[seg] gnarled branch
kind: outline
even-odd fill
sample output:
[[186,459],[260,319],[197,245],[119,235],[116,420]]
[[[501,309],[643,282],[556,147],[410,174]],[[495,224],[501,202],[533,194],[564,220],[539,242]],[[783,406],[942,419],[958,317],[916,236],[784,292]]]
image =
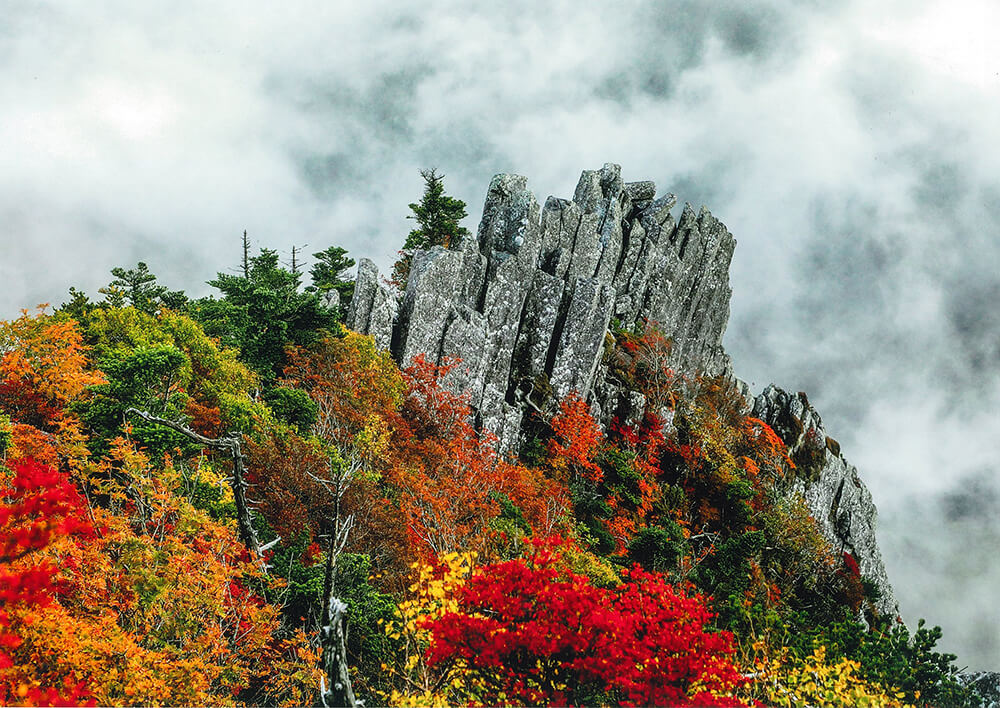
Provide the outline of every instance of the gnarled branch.
[[246,492],[247,488],[245,458],[241,450],[242,434],[233,430],[222,437],[214,439],[202,435],[183,424],[156,416],[144,411],[129,407],[126,412],[137,416],[147,422],[163,426],[181,434],[204,447],[229,453],[233,460],[233,477],[232,488],[236,507],[238,532],[241,540],[254,557],[263,565],[263,552],[265,548],[261,546],[259,539],[251,522]]

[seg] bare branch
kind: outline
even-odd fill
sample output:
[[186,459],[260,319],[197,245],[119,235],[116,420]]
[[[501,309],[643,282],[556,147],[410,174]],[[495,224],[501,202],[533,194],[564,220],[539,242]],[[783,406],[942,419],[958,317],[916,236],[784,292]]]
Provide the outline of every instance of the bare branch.
[[237,511],[237,524],[241,540],[266,571],[266,565],[263,561],[263,553],[266,549],[262,547],[251,521],[246,491],[247,489],[245,459],[241,449],[242,433],[231,431],[221,438],[213,439],[202,435],[180,423],[159,417],[135,408],[127,408],[126,413],[134,414],[149,423],[161,425],[181,434],[204,447],[230,453],[233,460],[233,480],[231,484]]

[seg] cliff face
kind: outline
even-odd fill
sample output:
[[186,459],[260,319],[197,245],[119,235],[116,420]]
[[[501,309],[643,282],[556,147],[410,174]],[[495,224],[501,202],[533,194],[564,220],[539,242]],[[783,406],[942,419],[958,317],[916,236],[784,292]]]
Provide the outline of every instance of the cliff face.
[[600,364],[606,331],[613,317],[626,328],[647,317],[673,338],[676,367],[724,375],[731,367],[721,343],[729,313],[728,268],[736,241],[706,209],[696,214],[688,205],[676,224],[671,214],[676,198],[669,194],[656,198],[653,182],[623,183],[618,165],[606,165],[599,171],[584,171],[572,200],[549,198],[541,210],[524,177],[498,174],[490,185],[477,235],[449,250],[439,247],[417,253],[397,314],[393,296],[370,261],[362,260],[347,325],[389,345],[395,358],[403,365],[422,353],[435,364],[450,356],[463,362],[453,374],[453,386],[469,395],[480,425],[498,435],[505,450],[515,446],[526,410],[555,401],[574,391],[596,402],[602,413],[620,404],[615,392],[594,389],[595,381],[603,380]]
[[826,435],[820,416],[810,404],[804,393],[790,394],[771,384],[754,399],[752,414],[768,423],[788,446],[790,455],[798,467],[794,488],[803,493],[812,514],[824,536],[829,540],[835,551],[850,553],[858,563],[862,576],[875,583],[879,592],[877,607],[882,613],[895,615],[897,611],[895,597],[886,573],[876,538],[877,512],[870,493],[854,467],[841,454],[839,443]]
[[[601,422],[641,411],[643,401],[608,381],[601,361],[611,321],[627,329],[648,318],[673,342],[672,365],[681,372],[732,376],[731,361],[721,345],[729,314],[729,267],[736,242],[726,228],[704,208],[696,212],[687,204],[676,223],[671,212],[677,201],[671,193],[658,197],[653,182],[623,182],[618,165],[606,164],[601,170],[583,171],[572,200],[549,198],[541,209],[522,176],[498,174],[490,184],[477,234],[448,249],[437,247],[416,253],[402,299],[383,283],[373,262],[362,259],[346,325],[374,337],[403,366],[421,353],[434,364],[452,358],[462,361],[450,374],[450,387],[468,394],[479,426],[496,434],[504,451],[516,449],[526,415],[532,408],[550,415],[559,400],[575,390],[587,399]],[[774,427],[798,457],[808,456],[810,473],[797,481],[824,533],[836,549],[852,553],[863,573],[879,585],[881,610],[893,613],[895,604],[874,536],[876,512],[870,495],[854,469],[827,442],[819,416],[802,396],[791,396],[772,386],[746,406]]]

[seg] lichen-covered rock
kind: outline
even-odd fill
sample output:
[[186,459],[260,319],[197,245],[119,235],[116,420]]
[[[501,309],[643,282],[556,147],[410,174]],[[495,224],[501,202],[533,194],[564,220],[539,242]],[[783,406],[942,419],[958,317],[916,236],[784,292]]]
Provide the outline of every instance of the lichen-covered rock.
[[359,264],[354,293],[346,317],[346,325],[352,329],[372,336],[377,346],[386,350],[390,349],[393,333],[393,329],[397,314],[397,302],[395,294],[385,285],[381,283],[377,266],[368,258],[361,258]]
[[796,465],[794,488],[802,493],[821,531],[836,551],[850,553],[858,563],[862,576],[873,582],[880,593],[876,606],[881,613],[894,617],[898,612],[893,591],[888,579],[876,539],[877,511],[869,491],[861,479],[856,468],[848,463],[840,453],[838,444],[826,435],[820,416],[810,404],[804,393],[790,394],[771,384],[754,400],[752,414],[769,424],[788,446],[789,453]]
[[688,207],[678,227],[670,214],[676,199],[670,194],[657,198],[654,182],[623,182],[620,166],[608,163],[599,170],[583,171],[572,200],[549,198],[541,210],[523,176],[500,174],[491,181],[476,236],[464,238],[450,249],[437,247],[415,254],[399,313],[387,305],[390,293],[370,261],[362,260],[347,325],[373,335],[403,366],[420,353],[436,364],[448,358],[462,360],[448,376],[448,385],[468,395],[480,426],[500,436],[503,448],[510,450],[518,438],[513,431],[530,408],[550,416],[560,398],[573,390],[589,400],[598,414],[628,405],[628,392],[617,392],[611,397],[594,387],[605,379],[601,361],[607,329],[613,317],[625,329],[650,319],[674,342],[675,366],[690,373],[727,374],[731,367],[721,345],[729,313],[728,269],[735,242],[724,226],[703,209],[697,216]]
[[556,400],[575,392],[584,395],[590,391],[603,348],[605,335],[612,313],[614,301],[614,292],[611,286],[595,278],[576,281],[557,347],[550,375],[550,381]]
[[400,309],[397,329],[393,341],[393,354],[402,365],[406,365],[421,353],[435,364],[440,359],[442,344],[450,312],[457,303],[463,260],[463,253],[437,246],[428,250],[418,251],[413,258],[403,303]]
[[485,356],[487,341],[487,328],[485,316],[465,305],[460,305],[451,309],[448,315],[442,345],[442,362],[450,362],[453,367],[447,375],[445,383],[452,390],[470,393],[470,404],[477,409],[482,406],[481,397],[483,388],[486,361]]
[[957,676],[959,682],[963,685],[972,688],[980,699],[980,708],[1000,708],[1000,673],[994,672],[981,671],[979,672],[962,673]]

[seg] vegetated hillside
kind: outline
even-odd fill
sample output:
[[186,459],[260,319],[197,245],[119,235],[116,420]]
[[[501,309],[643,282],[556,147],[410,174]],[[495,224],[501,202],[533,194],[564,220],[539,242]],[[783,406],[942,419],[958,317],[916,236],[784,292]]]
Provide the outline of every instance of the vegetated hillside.
[[99,302],[72,288],[70,302],[0,324],[0,703],[123,705],[583,704],[742,705],[973,705],[978,698],[958,680],[953,657],[933,652],[939,629],[907,628],[898,620],[874,536],[874,508],[864,486],[805,399],[771,387],[754,400],[736,378],[720,344],[728,316],[728,266],[735,241],[710,213],[685,210],[675,225],[670,195],[656,200],[653,183],[623,183],[616,165],[584,174],[573,201],[550,199],[541,211],[521,177],[497,176],[475,238],[458,227],[465,205],[444,195],[442,179],[432,171],[394,275],[400,294],[363,260],[356,283],[346,276],[354,261],[334,245],[316,256],[307,284],[272,251],[245,252],[237,275],[219,273],[216,297],[194,300],[159,285],[145,265],[116,269]]

